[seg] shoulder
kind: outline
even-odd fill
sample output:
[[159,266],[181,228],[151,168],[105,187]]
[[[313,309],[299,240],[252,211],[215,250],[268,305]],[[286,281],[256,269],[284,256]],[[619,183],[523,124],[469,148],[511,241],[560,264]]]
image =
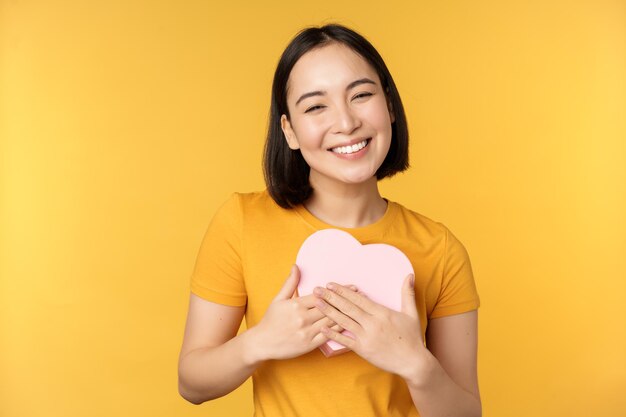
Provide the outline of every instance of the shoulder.
[[446,259],[457,255],[463,258],[467,258],[468,254],[464,245],[451,230],[448,226],[441,222],[433,219],[414,210],[408,208],[394,201],[396,213],[390,229],[390,234],[396,236],[400,236],[410,241],[427,252],[432,253],[438,253]]
[[480,304],[469,256],[468,252],[464,245],[446,225],[422,214],[398,204],[398,215],[393,227],[403,232],[405,239],[410,240],[410,248],[409,253],[416,253],[420,256],[415,258],[423,271],[428,271],[430,266],[432,273],[429,283],[424,290],[426,294],[428,320],[445,316],[463,313],[478,308]]
[[250,192],[234,192],[230,198],[237,200],[242,208],[247,208],[266,207],[277,206],[276,204],[270,196],[266,188],[263,190],[254,191]]
[[396,228],[405,228],[407,233],[416,234],[423,238],[428,238],[436,240],[446,240],[450,230],[441,222],[433,219],[417,211],[410,209],[399,203],[390,201],[395,207],[396,215],[393,223]]
[[242,215],[246,217],[250,216],[265,215],[275,215],[279,213],[291,211],[279,206],[271,197],[267,189],[249,192],[234,192],[229,199],[237,203],[231,203],[237,205]]
[[227,212],[230,218],[237,218],[237,220],[245,229],[245,225],[274,224],[287,218],[294,217],[295,210],[286,209],[279,206],[271,197],[266,189],[258,191],[246,192],[233,192],[218,211]]
[[219,212],[226,212],[242,214],[247,211],[252,211],[264,208],[271,208],[278,205],[271,199],[267,190],[260,190],[262,191],[244,192],[232,192],[220,205],[217,210]]

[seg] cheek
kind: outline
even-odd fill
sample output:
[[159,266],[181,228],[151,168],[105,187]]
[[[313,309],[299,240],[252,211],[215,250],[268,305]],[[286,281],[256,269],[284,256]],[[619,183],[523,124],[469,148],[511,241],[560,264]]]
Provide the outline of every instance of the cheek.
[[379,100],[372,106],[368,107],[365,111],[363,115],[369,122],[372,126],[381,132],[387,132],[391,135],[391,118],[386,104],[383,100]]
[[325,130],[322,120],[304,120],[299,122],[294,130],[301,146],[304,147],[312,147],[320,144],[323,138],[323,134]]

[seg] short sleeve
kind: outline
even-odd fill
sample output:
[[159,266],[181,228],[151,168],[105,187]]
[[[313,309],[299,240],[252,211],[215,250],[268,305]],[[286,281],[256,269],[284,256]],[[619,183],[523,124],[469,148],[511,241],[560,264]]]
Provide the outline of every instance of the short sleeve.
[[230,306],[242,306],[246,304],[247,298],[243,277],[242,258],[242,234],[243,224],[241,204],[239,194],[233,193],[230,197],[216,212],[210,223],[202,241],[191,278],[191,292],[200,297],[209,301]]
[[477,309],[480,305],[480,301],[477,290],[468,253],[460,241],[446,227],[446,239],[443,264],[443,272],[441,290],[437,301],[429,318],[435,318],[457,314]]

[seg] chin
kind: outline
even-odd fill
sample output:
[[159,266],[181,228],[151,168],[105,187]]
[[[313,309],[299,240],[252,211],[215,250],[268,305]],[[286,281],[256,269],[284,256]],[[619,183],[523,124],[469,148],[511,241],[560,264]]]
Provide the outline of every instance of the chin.
[[[360,169],[329,171],[324,172],[324,171],[312,169],[312,173],[310,180],[315,176],[319,175],[318,179],[323,182],[330,181],[330,182],[341,183],[348,185],[356,185],[363,184],[373,179],[376,180],[376,170],[363,167],[360,167]],[[317,175],[313,174],[314,171]]]
[[371,180],[375,175],[375,171],[374,173],[361,175],[349,176],[346,177],[342,179],[343,182],[351,184],[361,184]]

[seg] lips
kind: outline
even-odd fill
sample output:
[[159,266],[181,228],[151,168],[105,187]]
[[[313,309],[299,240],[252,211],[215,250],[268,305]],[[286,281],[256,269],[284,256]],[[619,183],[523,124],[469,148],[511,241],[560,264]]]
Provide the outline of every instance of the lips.
[[336,146],[328,150],[335,153],[342,154],[351,154],[359,151],[367,146],[371,140],[371,138],[367,138],[363,139],[359,139],[350,142],[344,145]]

